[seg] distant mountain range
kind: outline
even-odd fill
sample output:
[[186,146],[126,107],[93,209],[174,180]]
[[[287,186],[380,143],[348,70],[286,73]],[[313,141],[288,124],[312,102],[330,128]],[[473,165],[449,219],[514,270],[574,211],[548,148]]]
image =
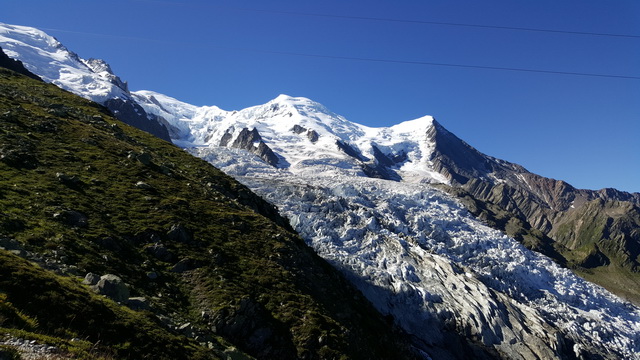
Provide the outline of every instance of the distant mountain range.
[[107,106],[121,120],[167,139],[228,173],[277,207],[307,243],[352,282],[379,311],[410,336],[412,346],[429,358],[468,358],[472,353],[479,357],[514,359],[559,358],[640,358],[640,309],[573,274],[570,270],[636,303],[640,301],[638,266],[640,251],[640,194],[607,189],[597,191],[576,189],[564,182],[532,174],[523,167],[482,154],[450,132],[429,116],[385,128],[372,128],[351,122],[310,99],[281,95],[266,104],[231,112],[213,106],[197,107],[151,91],[130,92],[103,60],[82,60],[45,33],[31,28],[0,24],[0,45],[9,56],[22,61],[26,68],[48,82]]

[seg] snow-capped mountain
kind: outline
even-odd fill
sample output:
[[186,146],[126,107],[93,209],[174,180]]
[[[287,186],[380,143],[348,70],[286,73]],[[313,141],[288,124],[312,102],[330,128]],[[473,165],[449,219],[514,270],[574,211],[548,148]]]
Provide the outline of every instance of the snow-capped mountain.
[[[121,99],[165,124],[173,142],[235,177],[278,207],[309,245],[350,279],[381,312],[390,316],[431,359],[462,358],[461,349],[469,342],[498,358],[517,359],[564,358],[640,359],[640,311],[637,307],[584,280],[549,259],[524,247],[520,242],[482,224],[456,199],[431,185],[446,184],[464,191],[549,234],[559,233],[568,245],[576,239],[581,230],[566,213],[573,214],[594,201],[629,202],[631,214],[640,202],[640,195],[611,191],[593,192],[573,189],[570,185],[529,173],[523,167],[482,154],[448,131],[430,115],[386,128],[372,128],[349,121],[310,99],[281,95],[266,104],[230,112],[214,106],[197,107],[149,90],[130,93],[104,62],[82,60],[47,35],[34,29],[0,24],[0,44],[11,57],[18,58],[35,74],[81,95],[108,104],[111,99]],[[628,236],[622,246],[596,246],[595,259],[608,250],[619,251],[627,259],[637,259],[636,237]],[[634,229],[634,217],[611,220],[617,229]],[[587,248],[587,258],[581,264],[589,264],[593,257]],[[619,211],[610,211],[611,216],[622,216]],[[588,246],[581,242],[571,246]]]
[[[560,263],[578,269],[600,284],[639,303],[640,293],[635,285],[640,283],[637,271],[640,267],[640,194],[607,189],[598,191],[577,189],[562,181],[542,177],[527,171],[524,167],[483,154],[447,130],[433,118],[428,116],[384,128],[372,128],[351,122],[311,100],[281,95],[266,104],[237,111],[224,111],[217,107],[195,107],[163,95],[147,91],[134,93],[134,97],[148,112],[166,120],[172,130],[174,141],[184,147],[222,147],[243,149],[255,154],[274,168],[313,178],[319,174],[335,174],[386,179],[406,183],[446,183],[450,192],[482,204],[470,208],[474,215],[482,217],[498,229],[509,233],[528,246],[553,258]],[[620,281],[607,281],[612,266]],[[512,226],[513,222],[522,223],[528,235]]]
[[351,122],[327,109],[323,105],[306,98],[281,95],[266,104],[237,111],[224,111],[215,106],[198,108],[166,96],[148,91],[133,92],[134,97],[148,112],[163,118],[169,123],[174,142],[184,147],[221,146],[246,149],[256,154],[275,167],[298,173],[316,173],[321,166],[327,171],[358,176],[368,176],[415,182],[449,182],[444,176],[433,170],[429,159],[435,149],[427,134],[437,123],[432,117],[428,116],[386,128],[373,128]]
[[[164,118],[172,125],[174,135],[181,136],[179,144],[232,175],[278,207],[296,229],[318,253],[346,274],[382,313],[390,315],[433,358],[443,357],[452,334],[463,334],[507,358],[561,358],[601,356],[605,358],[640,358],[640,311],[634,306],[587,282],[543,256],[527,249],[515,240],[480,223],[454,199],[427,184],[461,182],[463,170],[487,181],[506,182],[515,172],[527,173],[523,167],[483,155],[457,138],[429,116],[385,128],[371,128],[351,122],[308,99],[281,95],[266,104],[237,111],[225,111],[215,107],[195,107],[160,94],[146,91],[135,93],[136,100],[149,112]],[[460,157],[467,162],[455,162]]]
[[98,59],[84,59],[68,49],[53,37],[35,28],[0,23],[0,46],[9,57],[21,61],[29,71],[41,77],[44,81],[52,83],[66,90],[106,106],[121,120],[166,140],[171,140],[165,127],[158,123],[157,119],[145,113],[144,109],[139,106],[132,100],[127,84],[114,74],[110,67],[105,61]]

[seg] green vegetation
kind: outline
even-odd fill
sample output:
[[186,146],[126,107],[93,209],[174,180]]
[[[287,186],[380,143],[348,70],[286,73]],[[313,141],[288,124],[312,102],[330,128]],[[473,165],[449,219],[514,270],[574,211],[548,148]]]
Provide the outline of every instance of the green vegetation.
[[[8,250],[0,250],[0,337],[4,334],[54,345],[71,357],[86,358],[176,359],[241,358],[318,359],[412,358],[406,346],[392,328],[347,281],[303,243],[273,207],[212,166],[163,141],[113,119],[103,107],[48,85],[0,68],[0,246]],[[88,273],[117,275],[127,283],[132,297],[144,297],[148,308],[135,311],[91,291],[81,280]]]

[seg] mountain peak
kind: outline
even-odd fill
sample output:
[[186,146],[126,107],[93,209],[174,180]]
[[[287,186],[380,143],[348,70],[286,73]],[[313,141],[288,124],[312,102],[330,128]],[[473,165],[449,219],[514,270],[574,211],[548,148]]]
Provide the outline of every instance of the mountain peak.
[[428,115],[412,120],[402,122],[398,124],[391,126],[390,129],[398,133],[404,133],[408,134],[410,133],[425,134],[434,124],[438,124],[433,116]]
[[285,102],[305,102],[303,101],[309,102],[313,102],[309,99],[304,97],[296,97],[285,94],[279,94],[277,97],[270,101],[270,103],[272,102],[276,102],[280,103]]

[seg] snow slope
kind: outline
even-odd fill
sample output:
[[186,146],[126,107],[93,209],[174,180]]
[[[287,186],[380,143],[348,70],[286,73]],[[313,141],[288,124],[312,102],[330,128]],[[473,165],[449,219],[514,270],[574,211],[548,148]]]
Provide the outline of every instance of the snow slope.
[[[257,130],[264,141],[280,158],[277,167],[288,169],[293,172],[313,174],[319,170],[359,176],[366,176],[363,166],[378,166],[380,161],[376,158],[374,147],[387,158],[397,174],[406,180],[445,183],[449,180],[429,167],[429,157],[434,145],[426,139],[427,130],[433,126],[433,117],[427,116],[386,128],[373,128],[351,122],[332,112],[322,105],[307,98],[281,95],[265,104],[237,111],[225,111],[215,106],[195,107],[164,95],[148,91],[132,92],[136,100],[147,112],[162,117],[171,125],[174,142],[184,147],[217,147],[227,132],[231,136],[226,146],[231,146],[243,129]],[[392,164],[394,158],[402,159],[396,164]],[[352,149],[352,153],[345,151],[345,147]],[[337,143],[343,144],[342,149]]]
[[95,59],[84,60],[74,53],[70,51],[54,38],[35,28],[0,23],[0,44],[7,55],[22,62],[28,70],[38,75],[47,82],[51,82],[64,89],[99,103],[103,103],[107,100],[113,98],[129,98],[128,91],[125,84],[112,72],[108,64],[101,60]]

